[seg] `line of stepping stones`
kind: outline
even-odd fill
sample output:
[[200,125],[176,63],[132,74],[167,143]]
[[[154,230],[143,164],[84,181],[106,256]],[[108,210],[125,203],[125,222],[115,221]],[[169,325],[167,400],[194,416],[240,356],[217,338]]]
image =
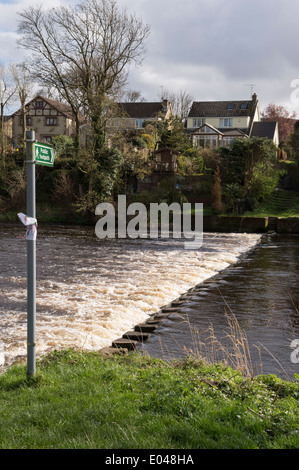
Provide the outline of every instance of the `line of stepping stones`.
[[161,310],[153,314],[143,323],[136,325],[134,330],[124,333],[122,338],[117,339],[112,342],[112,348],[118,349],[123,348],[132,351],[137,349],[138,343],[143,343],[150,337],[153,332],[154,334],[161,324],[171,316],[176,316],[187,315],[188,311],[184,310],[184,307],[188,307],[188,303],[193,300],[198,300],[199,291],[208,286],[215,285],[215,279],[214,277],[188,290],[187,293],[183,294],[177,299],[173,301],[169,304],[161,308]]
[[[199,300],[200,292],[208,287],[213,287],[218,285],[218,282],[221,278],[222,272],[230,268],[225,268],[210,278],[190,289],[186,293],[181,295],[180,297],[169,304],[161,308],[161,310],[151,315],[144,323],[136,325],[134,330],[126,332],[122,337],[112,342],[111,350],[130,350],[128,351],[136,350],[138,343],[144,343],[159,327],[163,322],[169,318],[174,318],[177,316],[188,315],[188,311],[184,310],[192,300]],[[247,256],[248,252],[239,257],[239,260]],[[267,234],[262,234],[261,241],[265,238],[267,238]]]

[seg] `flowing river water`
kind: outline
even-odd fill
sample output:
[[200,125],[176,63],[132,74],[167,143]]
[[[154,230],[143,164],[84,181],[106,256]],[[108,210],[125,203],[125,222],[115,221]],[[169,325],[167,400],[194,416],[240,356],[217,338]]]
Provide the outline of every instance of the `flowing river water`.
[[[230,290],[235,291],[235,277],[245,290],[250,283],[245,275],[250,264],[255,262],[255,253],[262,253],[264,243],[258,245],[262,237],[257,234],[227,234],[205,233],[202,247],[197,250],[185,250],[183,240],[152,240],[148,239],[122,240],[98,240],[92,227],[60,226],[39,226],[37,241],[37,318],[36,322],[37,352],[39,356],[55,349],[63,349],[71,347],[96,350],[109,345],[137,324],[145,321],[162,307],[203,281],[221,272],[220,287],[229,285]],[[5,367],[21,357],[26,357],[27,327],[27,283],[26,242],[23,238],[24,230],[21,224],[12,225],[4,224],[0,226],[0,251],[1,261],[0,284],[0,344],[4,353]],[[294,334],[299,339],[298,314],[294,309],[285,311],[286,304],[291,308],[292,301],[298,304],[298,297],[293,299],[298,281],[298,263],[292,254],[284,274],[280,275],[281,262],[279,258],[275,261],[277,268],[273,274],[259,283],[257,278],[251,292],[246,297],[247,308],[242,328],[265,331],[265,343],[271,334],[272,322],[264,319],[264,310],[268,306],[271,312],[276,301],[281,307],[278,323],[287,326],[280,339],[282,346],[290,349],[288,342]],[[223,322],[223,300],[216,299],[211,287],[189,305],[188,322],[180,322],[169,319],[148,341],[144,347],[151,354],[164,358],[165,351],[175,357],[181,356],[182,347],[191,348],[190,323],[194,320],[194,327],[204,329],[218,309],[217,322]],[[244,309],[244,297],[239,301],[237,292],[234,300],[228,299],[233,311],[242,313]],[[275,276],[286,283],[283,298],[273,297],[276,292]],[[277,253],[275,241],[270,241],[270,252]],[[202,299],[206,296],[210,310],[202,306]],[[265,305],[259,306],[260,296],[268,298]],[[203,324],[197,323],[198,316],[205,319]],[[297,276],[292,277],[291,269],[296,271]],[[248,255],[240,261],[240,255]],[[173,339],[178,333],[182,337]],[[259,267],[256,275],[263,270]],[[258,339],[263,341],[263,335]]]

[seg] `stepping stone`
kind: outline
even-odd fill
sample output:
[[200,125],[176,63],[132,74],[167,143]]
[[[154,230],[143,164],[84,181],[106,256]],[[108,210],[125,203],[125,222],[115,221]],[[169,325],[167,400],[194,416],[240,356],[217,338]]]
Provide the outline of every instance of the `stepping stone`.
[[123,338],[121,338],[112,342],[112,347],[115,348],[123,348],[127,349],[131,351],[136,349],[137,347],[138,342],[136,341]]
[[144,324],[140,324],[136,326],[135,327],[135,331],[138,331],[144,333],[150,333],[156,330],[157,328],[157,324],[150,324],[146,323]]
[[129,331],[123,335],[123,338],[126,339],[132,340],[137,342],[141,342],[145,341],[149,338],[150,334],[151,333],[145,333],[138,331]]
[[154,319],[160,321],[164,320],[168,318],[169,314],[165,313],[157,313],[154,317]]
[[172,307],[182,306],[187,302],[181,301],[173,301],[171,304]]
[[178,312],[181,310],[175,307],[164,307],[161,309],[162,313]]

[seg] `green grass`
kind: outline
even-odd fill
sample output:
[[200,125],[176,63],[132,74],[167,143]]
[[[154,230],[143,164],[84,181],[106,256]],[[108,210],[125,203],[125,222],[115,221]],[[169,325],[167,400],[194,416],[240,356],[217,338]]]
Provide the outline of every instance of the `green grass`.
[[252,378],[245,378],[238,372],[220,364],[209,366],[202,362],[187,359],[183,362],[168,364],[162,361],[133,354],[105,357],[97,353],[84,353],[71,350],[53,353],[39,363],[36,377],[27,379],[24,365],[14,366],[0,377],[0,449],[82,449],[86,448],[113,449],[208,449],[299,448],[299,382],[285,382],[273,376],[263,376]]

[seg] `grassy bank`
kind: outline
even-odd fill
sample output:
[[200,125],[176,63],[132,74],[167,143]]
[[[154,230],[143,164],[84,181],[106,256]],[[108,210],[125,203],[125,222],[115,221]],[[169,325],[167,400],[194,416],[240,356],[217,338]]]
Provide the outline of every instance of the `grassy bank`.
[[244,378],[240,373],[222,365],[209,366],[203,363],[189,360],[179,363],[167,364],[159,360],[142,357],[136,354],[105,356],[100,354],[69,351],[64,351],[48,356],[39,363],[37,376],[27,381],[25,365],[14,366],[0,377],[0,448],[79,449],[87,448],[118,449],[249,449],[255,448],[268,449],[299,448],[299,383],[285,382],[273,376],[262,376],[254,378]]

